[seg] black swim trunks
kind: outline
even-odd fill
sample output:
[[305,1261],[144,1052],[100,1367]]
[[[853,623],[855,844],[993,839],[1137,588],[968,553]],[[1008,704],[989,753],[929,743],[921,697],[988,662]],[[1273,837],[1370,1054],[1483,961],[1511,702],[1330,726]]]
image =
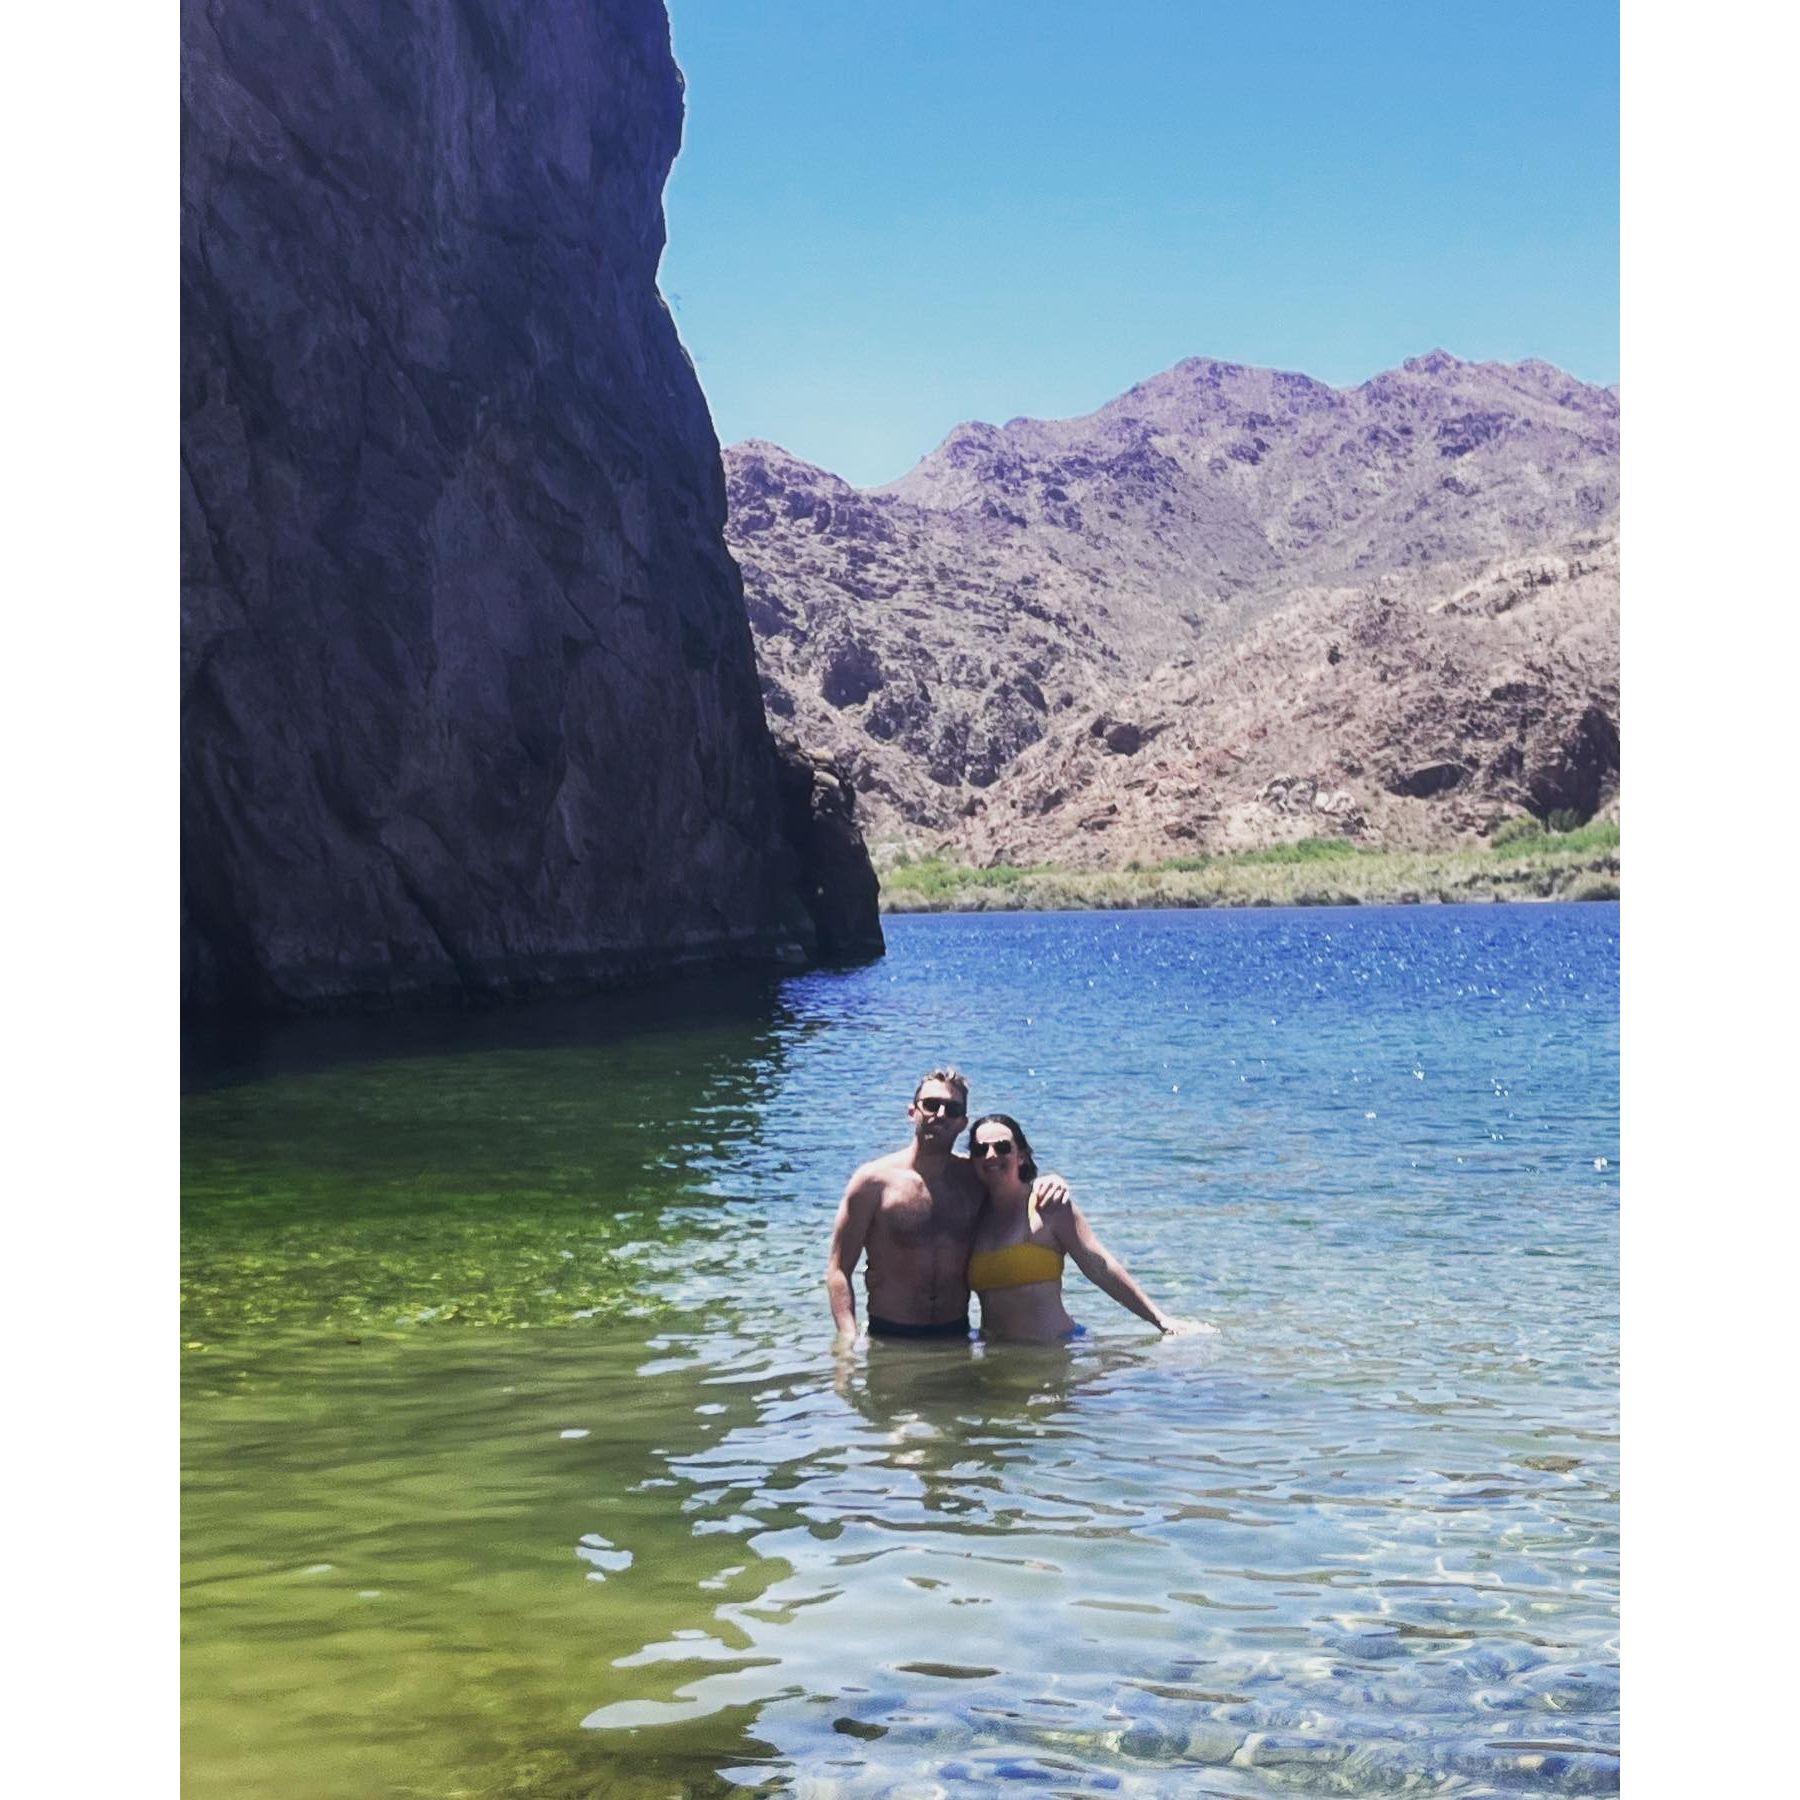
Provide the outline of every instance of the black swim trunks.
[[918,1324],[890,1321],[872,1315],[868,1318],[867,1329],[871,1337],[905,1338],[918,1339],[967,1338],[970,1334],[970,1323],[966,1313],[958,1319],[928,1324]]

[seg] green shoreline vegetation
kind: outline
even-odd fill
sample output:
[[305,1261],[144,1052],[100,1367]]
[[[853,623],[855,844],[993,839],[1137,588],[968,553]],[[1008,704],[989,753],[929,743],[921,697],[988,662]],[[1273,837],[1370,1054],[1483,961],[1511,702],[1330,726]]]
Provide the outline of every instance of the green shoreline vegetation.
[[1615,821],[1579,825],[1553,816],[1548,827],[1531,818],[1508,821],[1485,843],[1419,851],[1366,847],[1341,839],[1312,838],[1259,850],[1177,859],[1152,865],[1132,863],[1122,870],[1078,870],[1051,865],[975,867],[903,855],[880,871],[882,912],[1122,909],[1235,906],[1295,906],[1546,900],[1617,900],[1620,894],[1619,827]]

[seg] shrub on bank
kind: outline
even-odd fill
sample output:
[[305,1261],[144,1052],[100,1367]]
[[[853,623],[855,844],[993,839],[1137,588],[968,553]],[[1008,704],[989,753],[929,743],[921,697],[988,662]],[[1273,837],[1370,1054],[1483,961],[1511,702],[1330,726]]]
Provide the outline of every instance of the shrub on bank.
[[[1533,818],[1509,822],[1493,835],[1489,845],[1495,854],[1508,857],[1545,852],[1584,854],[1619,849],[1620,827],[1616,822],[1596,822],[1586,825],[1574,825],[1565,830],[1548,829]],[[1574,816],[1551,814],[1552,822],[1558,817]]]
[[1315,839],[1253,851],[1177,859],[1157,865],[1106,871],[1069,870],[1047,865],[970,868],[933,857],[890,868],[882,875],[882,906],[889,911],[1051,910],[1252,905],[1333,905],[1546,898],[1618,898],[1619,826],[1606,822],[1559,833],[1546,831],[1534,821],[1502,842],[1432,851],[1381,850],[1336,839]]

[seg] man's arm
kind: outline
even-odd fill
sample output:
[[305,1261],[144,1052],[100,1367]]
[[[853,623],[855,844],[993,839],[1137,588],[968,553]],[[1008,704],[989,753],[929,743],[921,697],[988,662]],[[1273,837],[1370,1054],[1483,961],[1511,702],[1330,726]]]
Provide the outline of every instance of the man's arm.
[[858,1329],[851,1277],[864,1252],[867,1236],[879,1205],[881,1191],[879,1183],[859,1170],[848,1183],[835,1219],[827,1261],[826,1286],[837,1336],[841,1340],[853,1339]]

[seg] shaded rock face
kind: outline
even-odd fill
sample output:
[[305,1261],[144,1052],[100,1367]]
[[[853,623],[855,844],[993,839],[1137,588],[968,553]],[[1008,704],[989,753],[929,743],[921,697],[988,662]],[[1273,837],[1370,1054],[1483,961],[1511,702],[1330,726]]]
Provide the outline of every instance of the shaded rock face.
[[1584,823],[1598,813],[1609,796],[1616,797],[1619,785],[1620,745],[1618,724],[1603,707],[1591,706],[1562,735],[1551,737],[1540,760],[1526,774],[1525,785],[1529,810],[1543,819],[1559,813],[1572,815]]
[[660,192],[680,138],[681,90],[661,1],[189,0],[183,11],[183,767],[184,997],[191,1008],[267,1009],[516,994],[614,980],[694,958],[807,954],[817,941],[783,817],[739,576],[723,542],[725,497],[716,436],[654,279],[664,237]]
[[852,962],[881,956],[886,948],[880,923],[878,883],[856,822],[854,793],[846,770],[826,756],[810,754],[790,739],[777,739],[785,831],[802,867],[801,893],[815,928],[818,954],[826,960]]
[[1443,758],[1399,770],[1389,781],[1388,790],[1397,795],[1423,799],[1446,792],[1460,784],[1469,772],[1459,761]]

